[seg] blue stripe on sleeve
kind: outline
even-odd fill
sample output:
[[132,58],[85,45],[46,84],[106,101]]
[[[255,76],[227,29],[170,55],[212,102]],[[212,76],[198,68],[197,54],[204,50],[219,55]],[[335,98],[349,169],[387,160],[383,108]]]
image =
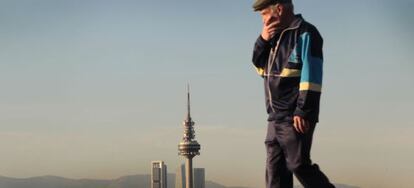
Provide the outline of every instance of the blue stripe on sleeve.
[[306,32],[301,35],[299,40],[300,40],[298,44],[300,45],[303,66],[302,67],[301,79],[300,82],[309,82],[318,84],[322,85],[322,79],[323,61],[322,59],[317,57],[313,57],[311,53],[311,42],[310,33]]

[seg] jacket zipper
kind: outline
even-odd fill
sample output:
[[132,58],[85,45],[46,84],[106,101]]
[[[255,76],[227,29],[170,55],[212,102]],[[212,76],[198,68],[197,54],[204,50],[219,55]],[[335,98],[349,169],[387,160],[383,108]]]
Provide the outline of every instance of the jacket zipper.
[[282,38],[285,32],[296,29],[298,29],[300,25],[300,22],[297,26],[283,30],[279,37],[279,38],[277,41],[276,47],[271,49],[270,57],[268,61],[268,66],[267,75],[264,75],[268,77],[267,80],[268,84],[267,82],[269,100],[269,104],[272,110],[272,112],[276,112],[273,106],[272,95],[270,89],[270,76],[275,76],[271,74],[272,67],[276,58],[276,56],[280,46],[280,41]]

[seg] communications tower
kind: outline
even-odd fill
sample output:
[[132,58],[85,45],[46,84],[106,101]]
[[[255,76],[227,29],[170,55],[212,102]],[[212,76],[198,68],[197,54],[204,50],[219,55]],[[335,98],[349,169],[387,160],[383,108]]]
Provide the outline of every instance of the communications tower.
[[189,86],[187,86],[187,116],[183,123],[184,127],[184,134],[182,139],[178,146],[179,154],[180,155],[185,157],[186,159],[185,171],[186,173],[186,188],[193,188],[193,176],[192,159],[197,155],[199,155],[200,145],[195,139],[194,123],[190,115],[190,93]]

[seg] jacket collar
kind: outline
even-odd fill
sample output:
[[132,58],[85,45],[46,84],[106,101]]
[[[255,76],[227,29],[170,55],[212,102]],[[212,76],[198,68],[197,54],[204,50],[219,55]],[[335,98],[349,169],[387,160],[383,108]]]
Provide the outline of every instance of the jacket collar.
[[289,29],[298,28],[304,20],[301,14],[296,14],[295,17],[296,18],[292,21],[287,29]]

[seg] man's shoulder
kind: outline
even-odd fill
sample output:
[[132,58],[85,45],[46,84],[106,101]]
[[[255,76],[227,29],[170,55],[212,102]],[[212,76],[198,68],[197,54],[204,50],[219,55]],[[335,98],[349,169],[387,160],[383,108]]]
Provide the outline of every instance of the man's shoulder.
[[300,35],[307,34],[309,34],[312,38],[316,38],[322,40],[322,37],[319,31],[316,26],[307,21],[303,20],[299,29]]

